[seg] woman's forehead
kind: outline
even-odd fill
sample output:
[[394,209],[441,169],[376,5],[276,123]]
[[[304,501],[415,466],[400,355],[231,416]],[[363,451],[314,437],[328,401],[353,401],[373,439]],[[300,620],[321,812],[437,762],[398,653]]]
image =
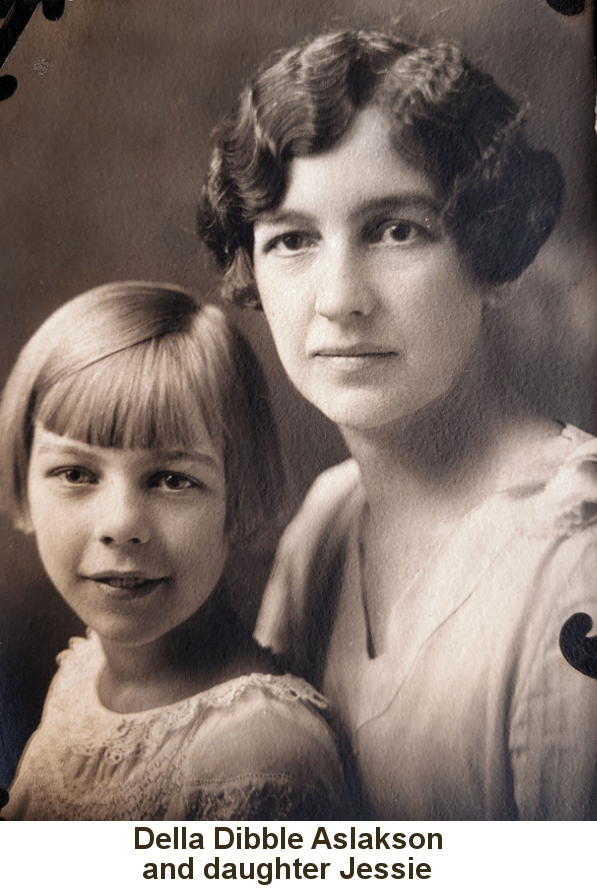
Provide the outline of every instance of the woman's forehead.
[[402,205],[437,211],[441,203],[434,183],[422,167],[417,167],[398,151],[393,127],[389,117],[378,107],[370,106],[357,114],[345,136],[331,149],[322,153],[294,158],[289,167],[288,184],[284,197],[277,208],[259,216],[258,223],[286,223],[293,217],[326,216],[337,212],[357,214],[389,205]]

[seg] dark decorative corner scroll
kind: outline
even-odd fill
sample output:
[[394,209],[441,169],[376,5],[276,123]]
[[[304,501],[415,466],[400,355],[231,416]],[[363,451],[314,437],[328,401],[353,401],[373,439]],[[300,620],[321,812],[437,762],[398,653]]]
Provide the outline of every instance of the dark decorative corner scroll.
[[578,15],[584,11],[585,5],[585,0],[547,0],[548,5],[561,14],[568,16]]
[[576,613],[565,622],[561,630],[559,642],[562,653],[569,664],[583,674],[597,680],[597,636],[589,638],[586,637],[593,627],[593,620],[586,613]]
[[[65,12],[65,0],[0,0],[0,17],[5,19],[0,31],[0,71],[9,55],[16,45],[37,7],[41,3],[43,14],[50,21],[58,21]],[[16,91],[18,82],[14,75],[0,75],[0,101],[10,98]]]
[[[0,785],[0,810],[4,808],[8,804],[9,798],[9,794],[4,786]],[[0,821],[6,820],[0,816]]]

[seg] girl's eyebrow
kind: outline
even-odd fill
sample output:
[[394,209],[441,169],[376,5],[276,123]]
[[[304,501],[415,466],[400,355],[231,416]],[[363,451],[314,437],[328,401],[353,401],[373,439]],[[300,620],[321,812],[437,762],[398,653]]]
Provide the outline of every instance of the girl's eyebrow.
[[207,452],[201,452],[193,450],[177,449],[159,449],[155,451],[160,461],[190,460],[208,464],[214,467],[219,467],[219,461],[215,456]]
[[[189,460],[210,465],[215,468],[219,467],[218,459],[210,453],[183,449],[167,449],[148,449],[147,454],[152,453],[159,462],[167,462],[181,460]],[[62,458],[68,455],[78,459],[94,457],[96,449],[106,447],[97,447],[83,443],[80,446],[74,443],[67,443],[63,444],[51,442],[47,443],[42,442],[38,448],[38,455],[58,455]]]

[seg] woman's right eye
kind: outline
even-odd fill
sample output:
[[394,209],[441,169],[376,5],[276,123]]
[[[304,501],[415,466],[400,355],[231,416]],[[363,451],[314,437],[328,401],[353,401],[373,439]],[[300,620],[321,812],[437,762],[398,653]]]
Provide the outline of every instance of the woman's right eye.
[[268,241],[265,247],[265,253],[273,251],[282,254],[292,254],[307,250],[315,244],[315,239],[307,233],[298,231],[289,231],[276,236]]

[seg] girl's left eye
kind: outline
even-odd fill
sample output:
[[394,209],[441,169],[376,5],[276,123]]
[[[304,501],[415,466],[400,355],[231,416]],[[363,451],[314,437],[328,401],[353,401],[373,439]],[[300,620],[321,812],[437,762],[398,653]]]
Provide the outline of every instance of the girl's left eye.
[[198,482],[181,473],[169,472],[164,472],[155,476],[150,483],[152,487],[175,492],[183,491],[199,487]]

